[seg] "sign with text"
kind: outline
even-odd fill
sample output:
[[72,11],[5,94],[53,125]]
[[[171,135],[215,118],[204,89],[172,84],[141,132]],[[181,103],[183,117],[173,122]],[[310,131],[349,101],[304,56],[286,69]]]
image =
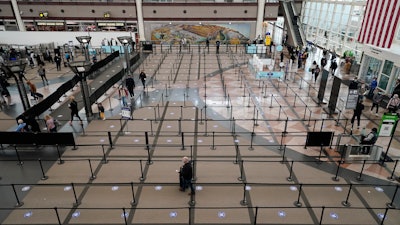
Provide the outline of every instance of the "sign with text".
[[382,117],[382,118],[379,130],[379,136],[383,136],[390,137],[395,128],[395,127],[397,124],[398,119],[398,115],[395,113],[385,113]]
[[131,109],[128,107],[123,107],[121,110],[121,114],[123,119],[131,119]]

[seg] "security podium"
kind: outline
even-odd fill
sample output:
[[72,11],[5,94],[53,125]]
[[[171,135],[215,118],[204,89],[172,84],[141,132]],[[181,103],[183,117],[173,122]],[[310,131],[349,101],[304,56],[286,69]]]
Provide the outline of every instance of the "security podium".
[[347,162],[360,161],[364,160],[379,161],[382,153],[383,149],[381,146],[373,145],[346,145],[348,144],[340,146],[340,150],[342,158]]

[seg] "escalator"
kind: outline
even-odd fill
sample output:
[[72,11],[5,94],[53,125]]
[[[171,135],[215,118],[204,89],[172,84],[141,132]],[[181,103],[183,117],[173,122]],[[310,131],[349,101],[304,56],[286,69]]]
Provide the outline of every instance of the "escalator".
[[298,25],[300,24],[299,19],[296,12],[295,11],[293,5],[293,1],[280,1],[280,5],[283,10],[284,17],[286,22],[289,37],[287,41],[289,45],[296,46],[303,46],[306,42],[300,26]]

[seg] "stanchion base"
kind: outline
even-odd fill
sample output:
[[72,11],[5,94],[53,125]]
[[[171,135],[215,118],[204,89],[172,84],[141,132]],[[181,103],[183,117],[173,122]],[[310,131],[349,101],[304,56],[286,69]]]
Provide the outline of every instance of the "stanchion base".
[[238,161],[233,161],[234,164],[238,164]]
[[75,146],[70,150],[77,150],[79,148]]
[[243,181],[243,178],[242,177],[238,177],[237,180],[239,181]]
[[293,181],[292,177],[287,177],[287,181],[292,182]]
[[216,150],[216,147],[215,146],[211,146],[210,149],[212,150]]
[[44,176],[40,179],[43,180],[47,180],[49,177],[48,176]]
[[386,203],[386,206],[391,209],[396,208],[396,206],[394,204],[390,203]]
[[152,165],[154,163],[151,161],[146,162],[147,165]]
[[21,166],[25,163],[21,161],[16,164],[20,166]]
[[20,202],[16,204],[15,207],[20,207],[24,205],[24,202]]
[[191,206],[195,206],[195,201],[193,200],[191,200],[187,203]]
[[296,201],[292,204],[294,204],[294,206],[298,207],[302,207],[302,203],[298,201]]
[[341,180],[337,177],[332,177],[332,180],[334,181],[338,181]]
[[90,175],[90,180],[95,180],[96,178],[95,174],[94,176],[93,174],[91,177]]
[[254,148],[253,147],[249,147],[248,150],[254,150]]
[[364,179],[360,176],[359,176],[355,179],[358,181],[363,181]]
[[62,165],[60,164],[64,164],[64,160],[59,160],[57,164]]
[[102,160],[103,165],[104,164],[107,164],[108,162],[108,160]]
[[387,177],[388,180],[392,181],[396,180],[392,175],[391,177]]
[[184,147],[182,147],[181,150],[186,150],[186,148]]
[[242,200],[241,199],[240,204],[244,206],[248,205],[248,202],[246,200]]
[[141,181],[143,181],[147,178],[143,177],[140,177],[139,180]]
[[137,204],[137,202],[136,201],[132,201],[130,202],[131,206],[136,206]]
[[346,207],[350,207],[351,205],[349,202],[343,201],[342,200],[341,204]]

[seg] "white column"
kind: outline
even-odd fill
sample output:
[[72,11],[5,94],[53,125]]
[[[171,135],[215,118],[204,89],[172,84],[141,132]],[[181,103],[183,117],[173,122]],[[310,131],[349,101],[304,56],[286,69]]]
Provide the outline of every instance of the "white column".
[[12,5],[14,14],[16,19],[17,24],[19,29],[19,31],[26,31],[24,24],[21,18],[20,12],[18,7],[17,0],[11,0]]
[[139,41],[145,41],[144,23],[143,18],[142,4],[142,0],[136,0],[136,5],[137,13],[138,25],[137,23],[139,36]]
[[262,32],[263,28],[264,14],[265,4],[265,0],[258,0],[257,20],[256,25],[256,34],[255,38],[256,38],[260,35],[261,38],[265,37],[264,36]]

